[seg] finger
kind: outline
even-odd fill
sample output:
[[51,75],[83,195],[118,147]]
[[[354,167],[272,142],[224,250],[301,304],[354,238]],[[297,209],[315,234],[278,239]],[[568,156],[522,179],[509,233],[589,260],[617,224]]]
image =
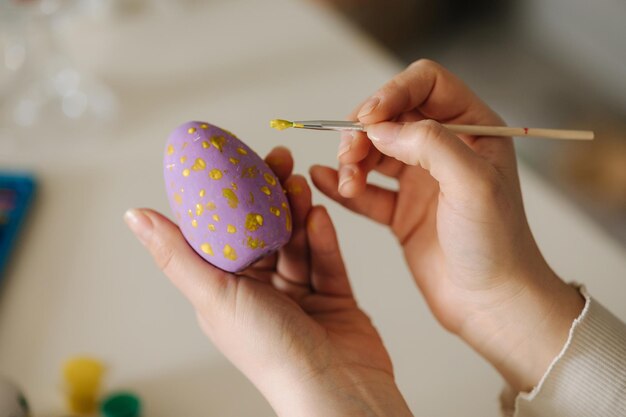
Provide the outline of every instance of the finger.
[[367,178],[369,173],[379,162],[382,156],[380,152],[374,148],[363,160],[356,164],[350,164],[340,165],[338,181],[339,179],[338,190],[342,196],[349,198],[357,196],[363,193],[366,188]]
[[420,166],[427,170],[439,183],[442,192],[464,190],[471,191],[467,184],[479,179],[488,165],[478,156],[462,141],[455,135],[433,120],[425,120],[417,122],[402,124],[398,123],[386,122],[375,124],[368,127],[368,135],[377,149],[384,154],[393,157],[406,164]]
[[156,264],[170,280],[186,297],[197,310],[205,310],[208,306],[212,306],[226,302],[235,292],[228,289],[236,284],[235,276],[219,269],[204,261],[189,245],[176,225],[159,213],[148,209],[132,209],[125,213],[124,218],[129,227],[150,252]]
[[427,60],[419,60],[384,85],[365,102],[358,113],[358,119],[362,122],[368,124],[391,120],[403,113],[418,109],[425,117],[447,122],[452,121],[461,124],[503,124],[501,118],[483,102],[458,78],[437,63]]
[[307,219],[307,233],[309,245],[311,253],[311,281],[314,292],[325,295],[338,296],[351,296],[352,292],[345,267],[340,250],[335,229],[326,209],[322,206],[315,206],[311,210]]
[[371,148],[371,143],[364,132],[353,131],[355,132],[346,131],[348,132],[342,132],[340,146],[339,144],[338,158],[339,162],[345,164],[358,162],[367,156]]
[[337,171],[331,168],[322,166],[311,166],[310,173],[313,184],[324,194],[348,209],[385,225],[390,225],[393,219],[393,215],[397,197],[397,193],[393,191],[371,184],[367,184],[364,191],[359,195],[353,198],[347,198],[341,195],[338,191],[338,176]]
[[281,146],[279,146],[272,149],[265,158],[265,161],[276,175],[282,184],[291,174],[293,169],[293,158],[288,148]]
[[290,241],[280,250],[276,267],[278,275],[296,284],[303,284],[308,286],[310,283],[309,268],[309,256],[305,225],[307,217],[312,205],[311,195],[311,191],[304,177],[300,175],[293,175],[285,181],[286,188],[291,210],[293,228]]

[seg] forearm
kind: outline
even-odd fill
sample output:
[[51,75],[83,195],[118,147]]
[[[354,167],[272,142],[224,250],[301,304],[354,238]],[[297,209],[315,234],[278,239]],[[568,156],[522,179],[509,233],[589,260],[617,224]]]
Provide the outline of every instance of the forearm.
[[543,277],[528,280],[529,284],[514,300],[473,317],[464,328],[460,336],[498,370],[511,387],[518,391],[530,391],[540,380],[552,361],[558,354],[567,340],[569,329],[584,307],[584,300],[578,290],[559,279],[547,266]]
[[331,417],[408,417],[412,415],[405,401],[391,376],[386,374],[377,376],[372,376],[371,372],[361,373],[357,371],[345,369],[327,369],[322,372],[312,374],[307,378],[300,378],[294,379],[288,375],[276,377],[261,384],[261,391],[271,404],[278,416],[316,417],[320,416]]

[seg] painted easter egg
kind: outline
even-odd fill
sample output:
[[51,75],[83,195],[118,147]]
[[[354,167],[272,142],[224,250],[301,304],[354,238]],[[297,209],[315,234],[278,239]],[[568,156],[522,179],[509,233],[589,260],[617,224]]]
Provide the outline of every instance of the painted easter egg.
[[289,204],[279,181],[267,164],[248,146],[228,131],[207,123],[194,121],[183,124],[174,130],[167,141],[164,158],[164,178],[170,206],[180,229],[191,247],[202,257],[213,265],[230,272],[241,271],[257,260],[275,251],[287,242],[291,236],[292,222]]

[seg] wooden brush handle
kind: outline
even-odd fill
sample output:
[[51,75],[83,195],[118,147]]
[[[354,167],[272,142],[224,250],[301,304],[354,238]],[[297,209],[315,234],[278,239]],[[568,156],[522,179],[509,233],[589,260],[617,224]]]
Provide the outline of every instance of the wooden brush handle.
[[492,126],[466,125],[447,124],[443,124],[443,126],[455,133],[472,135],[477,136],[506,136],[527,137],[548,138],[553,139],[576,140],[590,140],[594,139],[594,132],[590,131],[570,130],[535,128],[524,128],[514,127]]

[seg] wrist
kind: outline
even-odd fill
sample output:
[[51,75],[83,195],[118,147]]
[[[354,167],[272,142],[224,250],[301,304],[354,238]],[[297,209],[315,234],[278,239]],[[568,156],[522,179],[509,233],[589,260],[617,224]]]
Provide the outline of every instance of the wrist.
[[347,366],[329,366],[318,370],[304,366],[284,373],[264,382],[261,391],[279,416],[320,417],[355,417],[365,416],[378,417],[389,416],[408,417],[412,415],[392,376],[382,371],[368,369],[360,371]]
[[508,383],[517,391],[530,391],[540,380],[554,359],[564,346],[573,322],[580,314],[584,306],[584,300],[578,290],[564,282],[546,265],[546,270],[540,275],[535,275],[531,278],[521,278],[525,282],[524,289],[518,295],[507,303],[472,317],[460,336],[497,369]]

